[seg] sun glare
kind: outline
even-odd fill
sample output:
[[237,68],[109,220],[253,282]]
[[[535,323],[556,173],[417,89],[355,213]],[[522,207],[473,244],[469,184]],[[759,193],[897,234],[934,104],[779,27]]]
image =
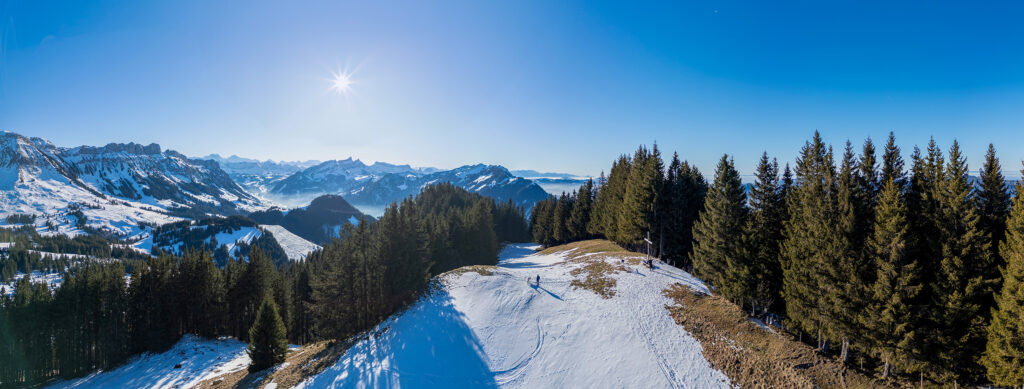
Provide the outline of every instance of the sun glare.
[[351,90],[352,81],[350,73],[339,71],[333,75],[331,88],[334,92],[338,94],[342,94],[347,96]]

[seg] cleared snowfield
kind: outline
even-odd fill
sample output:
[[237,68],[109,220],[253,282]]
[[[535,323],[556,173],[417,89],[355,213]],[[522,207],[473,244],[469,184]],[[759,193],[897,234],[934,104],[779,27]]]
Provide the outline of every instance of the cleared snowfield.
[[251,361],[245,350],[247,344],[233,339],[206,340],[187,334],[171,350],[158,354],[143,354],[110,371],[99,371],[83,378],[55,383],[49,388],[190,388],[204,380],[241,370],[246,369]]
[[293,261],[299,261],[304,260],[307,255],[311,252],[321,248],[319,246],[292,233],[280,225],[261,225],[260,227],[265,229],[271,233],[275,239],[285,252],[288,258]]
[[[670,317],[664,306],[671,304],[661,291],[677,282],[704,293],[707,287],[687,273],[667,266],[651,271],[644,268],[617,275],[616,296],[605,300],[589,290],[572,288],[570,270],[582,265],[565,261],[565,254],[535,255],[533,245],[511,245],[502,252],[499,265],[490,276],[471,272],[447,275],[442,285],[401,315],[389,319],[378,328],[377,334],[354,344],[335,365],[299,384],[301,388],[426,387],[593,388],[690,388],[729,387],[728,378],[702,358],[701,345]],[[540,288],[527,283],[526,279],[541,276]]]

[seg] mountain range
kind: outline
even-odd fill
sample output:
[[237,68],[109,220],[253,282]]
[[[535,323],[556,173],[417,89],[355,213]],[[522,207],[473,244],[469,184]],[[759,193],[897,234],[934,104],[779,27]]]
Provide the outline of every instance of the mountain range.
[[[415,195],[426,185],[446,182],[500,201],[512,201],[527,208],[549,195],[537,182],[517,176],[502,166],[478,164],[447,170],[377,162],[368,165],[354,158],[325,161],[263,161],[235,156],[225,157],[215,154],[199,158],[190,158],[176,151],[162,149],[158,144],[114,143],[103,146],[59,147],[44,139],[3,131],[0,135],[0,213],[35,215],[38,229],[54,232],[78,233],[88,230],[104,230],[116,236],[134,236],[146,231],[146,227],[214,215],[245,215],[270,209],[275,205],[299,207],[324,194],[339,195],[359,209],[382,209],[388,204]],[[297,232],[311,238],[312,232]],[[552,173],[561,180],[569,177]]]
[[328,161],[296,173],[276,183],[269,191],[269,195],[280,197],[329,193],[339,194],[355,205],[382,206],[416,194],[425,186],[436,183],[449,182],[470,191],[502,201],[510,200],[528,208],[534,203],[547,197],[547,193],[539,186],[530,180],[515,176],[503,167],[495,165],[468,165],[450,170],[412,168],[407,165],[394,165],[378,162],[370,165],[351,159]]
[[41,223],[49,223],[51,230],[75,230],[87,226],[120,235],[127,235],[140,230],[139,224],[157,224],[208,214],[240,214],[267,208],[265,201],[251,194],[236,183],[214,162],[189,158],[173,150],[163,150],[157,144],[113,143],[100,147],[84,146],[69,148],[56,146],[46,140],[3,131],[0,136],[0,211],[7,214],[21,213],[37,215]]
[[203,158],[219,163],[222,169],[238,183],[255,195],[277,204],[292,206],[307,204],[312,198],[326,194],[342,195],[347,201],[362,209],[379,210],[388,204],[418,193],[423,186],[435,183],[448,182],[476,193],[494,198],[499,201],[511,201],[529,208],[535,202],[547,197],[547,192],[533,181],[515,175],[503,167],[495,165],[467,165],[451,170],[376,162],[368,165],[358,159],[348,158],[343,160],[292,162],[261,161],[233,156],[228,158],[212,155]]

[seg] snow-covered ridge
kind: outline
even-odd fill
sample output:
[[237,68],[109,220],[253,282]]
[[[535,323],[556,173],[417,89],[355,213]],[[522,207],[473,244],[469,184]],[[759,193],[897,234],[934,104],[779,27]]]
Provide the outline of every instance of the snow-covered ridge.
[[[665,307],[670,301],[661,291],[678,282],[705,294],[708,288],[686,272],[665,266],[651,271],[644,268],[612,275],[617,281],[615,297],[606,300],[588,290],[573,288],[571,270],[584,264],[566,260],[566,254],[538,255],[530,245],[511,245],[503,251],[500,264],[487,275],[471,272],[445,274],[436,289],[404,312],[385,321],[370,336],[354,344],[335,365],[298,385],[304,388],[411,387],[513,387],[517,388],[578,387],[594,388],[653,387],[729,387],[729,379],[703,358],[701,345],[670,317]],[[526,281],[540,275],[539,288]],[[602,259],[587,259],[619,262],[614,254]]]
[[83,146],[70,148],[60,147],[40,138],[31,138],[5,131],[0,133],[0,214],[22,213],[38,215],[37,225],[43,227],[48,220],[59,228],[55,232],[75,234],[79,229],[75,220],[66,217],[70,204],[81,204],[86,218],[86,225],[129,236],[139,233],[139,222],[161,224],[177,220],[182,216],[205,214],[228,214],[264,209],[264,203],[241,188],[214,162],[190,159],[172,150],[161,150],[160,145],[110,144],[101,147]]

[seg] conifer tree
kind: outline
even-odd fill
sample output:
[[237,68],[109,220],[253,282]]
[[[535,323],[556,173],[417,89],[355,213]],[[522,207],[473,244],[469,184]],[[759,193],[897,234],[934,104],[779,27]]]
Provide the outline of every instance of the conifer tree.
[[951,374],[950,379],[972,381],[980,377],[981,371],[976,359],[985,348],[985,325],[989,312],[982,309],[991,297],[995,280],[987,277],[988,267],[992,266],[989,240],[980,228],[980,222],[967,175],[968,167],[956,141],[949,150],[949,158],[942,181],[938,182],[937,201],[937,218],[935,226],[938,231],[939,261],[932,290],[932,316],[934,334],[932,345],[936,362]]
[[569,223],[569,214],[573,205],[573,196],[563,192],[555,204],[552,216],[552,238],[555,243],[563,243],[570,240]]
[[1006,263],[1002,276],[1003,281],[1001,290],[996,299],[997,306],[992,312],[992,319],[987,330],[987,346],[981,361],[987,371],[987,377],[993,384],[1005,386],[1015,386],[1024,384],[1024,187],[1018,182],[1011,214],[1006,225],[1005,237],[1000,246],[1000,252]]
[[680,177],[682,164],[677,153],[673,153],[673,157],[666,171],[666,175],[659,199],[659,210],[660,222],[659,239],[663,247],[661,251],[666,261],[674,264],[678,258],[683,238],[681,228],[684,203],[682,198]]
[[863,245],[857,241],[860,222],[858,215],[858,205],[856,160],[851,143],[847,140],[840,168],[831,216],[834,229],[826,229],[825,239],[822,243],[824,279],[821,285],[825,299],[822,307],[827,331],[826,335],[830,338],[842,341],[840,359],[845,362],[848,356],[849,341],[859,334],[855,315],[862,309],[865,298],[866,273],[868,268],[863,250],[857,249]]
[[683,258],[689,258],[692,253],[693,247],[693,239],[692,235],[693,227],[696,223],[703,208],[708,187],[708,182],[696,166],[690,164],[686,161],[683,161],[678,176],[680,197],[683,205],[679,229],[683,234],[681,240],[683,244],[679,249],[678,255]]
[[753,302],[755,307],[768,308],[781,302],[780,294],[782,274],[779,259],[779,251],[782,239],[782,223],[785,210],[779,180],[779,167],[776,160],[769,161],[767,153],[763,153],[758,165],[754,183],[750,193],[750,214],[744,235],[744,241],[751,257],[755,280]]
[[789,199],[792,193],[794,185],[794,178],[792,170],[787,162],[783,171],[779,189],[782,217],[780,219],[783,225],[783,230],[785,229],[784,225],[789,219]]
[[655,152],[648,151],[646,147],[641,146],[635,153],[623,196],[621,208],[617,215],[618,237],[617,242],[624,245],[638,247],[647,234],[653,232],[655,227],[655,207],[662,175],[660,156],[655,147]]
[[587,228],[593,235],[599,235],[616,242],[622,242],[618,228],[618,216],[621,209],[626,186],[632,162],[628,156],[622,155],[613,164],[606,182],[602,185],[595,201],[593,217],[591,219],[591,225]]
[[[980,221],[980,227],[985,234],[989,235],[991,243],[991,254],[994,265],[988,268],[989,272],[984,277],[991,279],[999,279],[998,268],[1005,265],[998,246],[1004,239],[1007,218],[1010,212],[1010,197],[1001,168],[999,160],[996,156],[994,146],[990,143],[985,159],[984,165],[980,172],[981,184],[976,196]],[[998,290],[998,281],[993,290]],[[990,304],[985,309],[995,306]]]
[[694,250],[692,258],[696,275],[714,286],[729,299],[736,301],[748,301],[753,294],[752,266],[742,243],[742,238],[747,215],[746,200],[739,174],[727,154],[720,159],[716,172],[715,179],[707,194],[703,210],[694,228]]
[[917,278],[918,269],[914,260],[908,255],[907,244],[909,229],[906,220],[906,208],[902,198],[902,192],[894,180],[894,175],[890,175],[879,194],[873,231],[867,242],[867,250],[874,262],[875,275],[873,284],[869,286],[866,308],[858,320],[870,345],[872,354],[883,361],[883,377],[889,377],[892,365],[904,370],[914,367],[912,363],[919,352],[916,313],[913,303],[921,288]]
[[553,197],[549,197],[548,199],[542,200],[535,204],[531,212],[531,219],[530,224],[533,238],[535,242],[545,246],[549,246],[554,244],[554,224],[555,208],[557,200]]
[[863,247],[863,243],[871,233],[874,215],[875,201],[880,188],[876,167],[875,149],[872,141],[869,137],[865,142],[860,157],[857,162],[856,183],[853,195],[855,204],[856,229],[852,244],[856,247]]
[[569,215],[568,231],[572,240],[585,239],[589,237],[587,227],[590,221],[593,208],[593,180],[587,180],[580,188],[578,192],[574,203]]
[[880,182],[884,183],[891,180],[901,192],[904,188],[906,184],[906,176],[904,170],[904,162],[901,155],[901,150],[895,143],[895,137],[893,132],[890,132],[884,149],[880,173],[878,177]]
[[829,317],[828,302],[822,292],[835,289],[824,276],[829,273],[828,265],[838,263],[837,253],[841,247],[835,247],[838,226],[835,220],[835,190],[836,174],[832,159],[832,151],[823,142],[816,131],[811,141],[805,144],[797,161],[796,172],[796,184],[789,195],[787,208],[789,217],[784,226],[784,241],[782,247],[781,263],[783,271],[783,296],[785,300],[787,316],[798,329],[818,334],[818,349],[826,349],[826,344],[822,337],[823,331],[828,330],[833,322]]
[[251,363],[248,369],[251,373],[263,370],[284,362],[288,347],[286,336],[287,332],[283,321],[272,298],[267,294],[263,299],[256,316],[256,320],[248,332],[250,341],[247,351],[251,359]]
[[[920,282],[928,288],[933,285],[939,271],[941,251],[939,246],[940,240],[937,226],[940,222],[938,197],[940,190],[939,184],[945,180],[944,173],[944,157],[933,139],[929,141],[927,156],[923,156],[920,149],[915,147],[911,159],[911,174],[905,196],[908,209],[908,220],[911,227],[911,235],[915,237],[913,244],[910,248],[912,256],[918,259],[918,266],[922,269]],[[922,300],[930,300],[929,293],[921,293]],[[932,301],[920,301],[920,305],[927,305]]]

